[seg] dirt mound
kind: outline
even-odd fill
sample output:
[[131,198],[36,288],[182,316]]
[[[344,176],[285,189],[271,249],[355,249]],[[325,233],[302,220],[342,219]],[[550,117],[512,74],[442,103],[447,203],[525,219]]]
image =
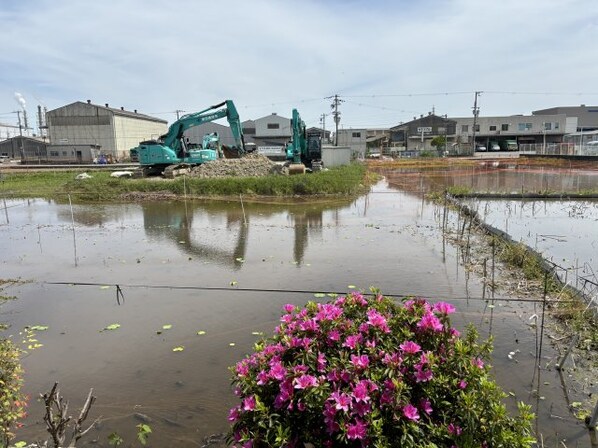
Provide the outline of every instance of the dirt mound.
[[273,162],[263,155],[257,154],[250,154],[239,159],[220,159],[205,163],[192,169],[190,176],[195,177],[207,178],[224,177],[260,177],[275,173],[279,173],[281,169],[279,165]]

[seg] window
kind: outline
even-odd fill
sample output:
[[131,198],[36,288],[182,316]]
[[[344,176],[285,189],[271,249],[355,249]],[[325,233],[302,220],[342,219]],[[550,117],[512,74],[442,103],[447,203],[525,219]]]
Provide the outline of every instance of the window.
[[57,151],[50,151],[50,156],[53,157],[57,157],[59,156],[59,152]]
[[518,130],[521,131],[531,130],[532,128],[532,123],[518,123]]
[[352,138],[361,138],[361,132],[352,132]]
[[497,126],[493,125],[490,125],[489,127],[489,131],[495,131],[497,130]]
[[475,132],[479,132],[480,130],[480,126],[481,125],[477,124],[475,126]]
[[509,124],[501,124],[501,131],[508,131],[509,129]]
[[468,131],[468,125],[462,125],[461,129],[463,133],[467,133]]
[[560,123],[556,122],[554,124],[554,130],[558,130],[559,128],[559,124]]
[[544,125],[544,130],[552,130],[552,123],[550,122],[545,122]]
[[67,151],[62,151],[62,156],[67,156]]
[[279,129],[280,126],[279,123],[268,123],[267,125],[267,129]]

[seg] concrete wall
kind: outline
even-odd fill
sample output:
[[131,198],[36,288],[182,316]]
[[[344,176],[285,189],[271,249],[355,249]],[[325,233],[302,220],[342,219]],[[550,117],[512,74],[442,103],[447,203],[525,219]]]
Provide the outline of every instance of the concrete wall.
[[598,106],[592,106],[580,105],[582,106],[562,107],[557,107],[534,111],[531,113],[534,115],[547,115],[564,114],[570,117],[576,117],[578,120],[578,129],[571,131],[574,132],[582,128],[587,130],[594,129],[598,129]]
[[325,168],[329,168],[337,166],[346,165],[350,163],[352,159],[353,150],[350,146],[341,147],[327,146],[323,146],[322,151],[322,158],[323,164]]

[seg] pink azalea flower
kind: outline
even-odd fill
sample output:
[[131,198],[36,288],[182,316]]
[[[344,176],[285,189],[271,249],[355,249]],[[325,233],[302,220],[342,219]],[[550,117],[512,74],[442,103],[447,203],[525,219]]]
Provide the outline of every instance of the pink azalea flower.
[[456,312],[456,308],[452,305],[448,303],[444,302],[438,302],[433,306],[433,310],[446,315]]
[[283,381],[286,376],[287,372],[281,362],[274,362],[271,366],[269,374],[270,377],[279,381]]
[[338,410],[342,410],[348,412],[351,405],[351,397],[347,394],[336,391],[330,395],[329,399],[333,400],[335,404],[335,408]]
[[403,415],[408,419],[412,421],[418,421],[420,418],[417,408],[410,404],[407,404],[407,405],[403,407]]
[[484,367],[484,363],[482,359],[478,358],[474,358],[473,360],[472,358],[472,364],[477,367],[481,369]]
[[256,404],[255,396],[251,395],[243,400],[243,410],[247,411],[251,411],[255,410]]
[[415,374],[416,382],[426,382],[431,380],[433,376],[433,374],[431,370],[417,370]]
[[228,420],[231,422],[236,422],[238,419],[239,421],[240,414],[240,410],[239,406],[237,406],[229,410]]
[[347,439],[363,439],[367,434],[367,426],[364,422],[357,418],[354,423],[347,424]]
[[323,353],[319,352],[318,355],[316,363],[317,363],[317,370],[320,372],[324,371],[326,367],[327,361],[325,356]]
[[236,364],[236,372],[239,377],[244,377],[248,375],[249,373],[249,367],[246,362],[243,361]]
[[387,322],[386,318],[381,314],[377,311],[373,309],[369,309],[366,313],[368,317],[368,324],[374,327],[378,328],[386,333],[390,332]]
[[366,402],[370,401],[368,386],[368,382],[366,380],[362,380],[353,387],[353,391],[352,395],[356,402]]
[[369,403],[360,402],[358,403],[353,403],[352,407],[352,411],[353,415],[357,415],[361,417],[363,417],[369,413],[371,412],[371,404]]
[[311,375],[303,375],[294,379],[294,385],[295,389],[305,389],[311,387],[316,387],[318,384],[317,378]]
[[263,385],[267,383],[269,379],[269,375],[268,374],[265,370],[262,370],[258,373],[257,378],[257,384],[259,385]]
[[329,339],[336,342],[340,340],[340,332],[337,330],[331,330],[328,334],[328,339]]
[[288,313],[290,313],[294,311],[295,310],[295,306],[291,304],[285,304],[283,307],[284,310]]
[[440,321],[435,315],[430,312],[423,315],[419,323],[418,321],[417,327],[423,330],[432,330],[438,332],[443,331],[444,327]]
[[363,336],[359,335],[351,335],[346,338],[346,339],[343,345],[344,346],[353,349],[355,349],[356,345],[361,342]]
[[399,345],[401,349],[404,353],[411,354],[413,354],[418,353],[421,349],[421,347],[416,343],[411,341],[407,341]]
[[421,399],[420,402],[420,407],[425,413],[429,415],[431,414],[433,410],[430,401],[427,399]]
[[468,383],[464,380],[461,380],[459,384],[459,388],[461,389],[465,389],[466,388]]
[[362,368],[360,369],[367,368],[369,365],[369,359],[367,355],[351,355],[351,363],[357,368]]
[[457,436],[461,434],[462,432],[462,428],[461,430],[460,426],[450,423],[447,428],[448,432],[452,435],[456,435]]
[[318,312],[316,318],[321,321],[330,320],[334,320],[341,316],[343,312],[342,308],[333,304],[318,304]]

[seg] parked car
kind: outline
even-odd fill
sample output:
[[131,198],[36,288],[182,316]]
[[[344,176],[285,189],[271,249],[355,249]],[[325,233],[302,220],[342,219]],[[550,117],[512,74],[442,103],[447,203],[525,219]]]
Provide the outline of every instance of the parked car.
[[476,145],[476,152],[483,152],[487,151],[487,148],[483,145]]
[[10,159],[8,155],[0,155],[0,163],[4,163],[9,161],[9,159]]
[[488,150],[491,151],[500,151],[500,147],[498,143],[499,142],[494,141],[490,141],[488,145]]

